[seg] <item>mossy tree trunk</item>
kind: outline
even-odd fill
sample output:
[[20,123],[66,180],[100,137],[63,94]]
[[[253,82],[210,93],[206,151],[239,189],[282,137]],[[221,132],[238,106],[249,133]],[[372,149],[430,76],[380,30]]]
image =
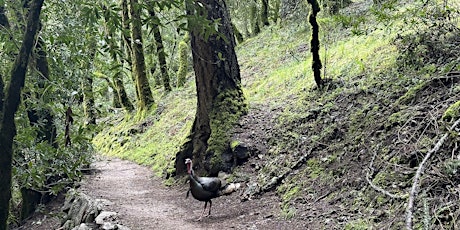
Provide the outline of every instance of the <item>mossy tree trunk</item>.
[[178,54],[179,52],[179,67],[177,73],[177,87],[183,87],[186,81],[187,72],[189,64],[188,61],[188,56],[189,48],[188,44],[189,40],[190,40],[188,35],[186,35],[179,43]]
[[261,0],[262,4],[261,5],[261,21],[264,26],[269,26],[269,22],[268,18],[269,14],[269,0]]
[[255,36],[260,33],[259,18],[258,10],[257,5],[257,0],[253,0],[251,5],[250,12],[250,16],[252,27],[252,36]]
[[[235,51],[235,41],[228,11],[225,2],[221,0],[205,0],[199,2],[203,4],[203,9],[197,4],[187,4],[187,14],[204,16],[211,21],[221,19],[218,31],[224,39],[218,37],[217,34],[212,34],[207,40],[200,31],[204,28],[190,27],[191,45],[193,52],[193,65],[196,77],[197,99],[197,109],[195,119],[188,139],[176,156],[176,173],[181,174],[185,172],[184,158],[193,158],[198,170],[205,171],[211,175],[216,175],[220,170],[229,171],[233,165],[232,154],[230,148],[230,132],[233,126],[243,114],[247,112],[247,105],[241,87],[240,71]],[[189,23],[189,25],[196,25],[196,23]]]
[[275,24],[277,23],[279,18],[280,18],[280,0],[274,0],[274,1],[272,0],[273,5],[272,18],[272,19]]
[[[104,14],[104,19],[106,23],[105,29],[109,39],[107,41],[110,48],[110,52],[112,59],[112,66],[117,66],[121,63],[121,67],[117,73],[113,77],[113,82],[112,86],[114,93],[113,103],[115,108],[119,108],[122,107],[128,111],[134,110],[134,107],[129,98],[126,92],[123,81],[123,66],[124,62],[122,57],[120,57],[118,50],[123,49],[124,44],[123,40],[124,40],[123,30],[122,33],[122,38],[120,43],[120,47],[117,47],[117,43],[114,39],[115,37],[113,32],[114,28],[107,25],[110,19],[108,14]],[[130,38],[126,38],[127,40]]]
[[[131,72],[131,78],[135,86],[136,84],[137,86],[135,75],[133,72],[132,65],[132,54],[133,52],[131,34],[131,29],[129,15],[128,4],[127,0],[120,0],[121,13],[122,25],[122,29],[121,33],[122,38],[120,42],[121,43],[120,45],[123,49],[125,57],[124,57],[122,61],[123,65],[123,68],[125,68],[125,63],[128,63],[127,67]],[[135,87],[135,91],[137,100],[139,100],[140,94],[138,91],[137,87]]]
[[12,172],[13,139],[16,134],[15,115],[18,109],[20,102],[20,97],[21,91],[24,85],[26,72],[30,54],[35,40],[36,33],[38,30],[40,13],[44,0],[33,0],[30,6],[27,21],[26,29],[19,53],[16,58],[11,71],[11,79],[9,84],[7,87],[3,107],[2,114],[0,114],[0,149],[2,150],[0,153],[0,230],[6,230],[9,213],[9,205],[11,196]]
[[154,6],[152,5],[148,10],[150,15],[155,23],[153,25],[152,29],[155,41],[156,49],[157,49],[158,63],[160,68],[162,79],[163,86],[166,91],[171,91],[170,78],[168,72],[168,70],[166,60],[166,55],[162,37],[160,29],[158,23],[160,20],[157,16],[155,12]]
[[309,23],[311,24],[312,30],[311,42],[312,62],[312,68],[314,75],[314,79],[319,89],[323,86],[323,82],[321,78],[321,70],[322,66],[319,54],[320,47],[319,34],[319,27],[317,22],[316,17],[320,10],[320,8],[319,4],[317,0],[308,0],[308,2],[312,7],[312,11],[310,12],[309,19]]
[[142,27],[140,15],[140,11],[141,7],[137,0],[129,0],[128,9],[130,18],[131,26],[132,63],[133,73],[136,79],[136,87],[139,94],[138,103],[138,107],[139,111],[145,110],[151,107],[154,102],[153,97],[147,76],[146,71],[146,67],[143,48]]

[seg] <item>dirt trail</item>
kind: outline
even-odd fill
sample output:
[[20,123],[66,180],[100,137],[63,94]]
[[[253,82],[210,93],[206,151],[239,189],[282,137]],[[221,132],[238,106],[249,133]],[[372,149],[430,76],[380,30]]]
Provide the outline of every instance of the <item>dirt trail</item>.
[[118,212],[122,224],[133,229],[176,229],[180,226],[187,229],[201,229],[201,227],[188,222],[183,218],[188,216],[187,212],[184,208],[179,206],[173,201],[184,197],[179,191],[164,187],[159,180],[152,177],[152,173],[148,168],[140,166],[131,162],[117,159],[103,160],[95,163],[93,167],[98,168],[99,172],[91,176],[83,182],[80,190],[92,197],[106,199],[112,202],[108,205],[107,210]]
[[305,229],[303,223],[281,220],[277,216],[280,212],[278,202],[273,195],[264,198],[242,202],[239,193],[213,199],[212,215],[201,221],[195,220],[200,216],[204,203],[191,198],[185,199],[185,195],[189,184],[175,187],[167,187],[162,184],[160,179],[152,176],[152,171],[146,167],[140,166],[134,163],[118,159],[106,159],[94,163],[93,167],[97,168],[98,172],[83,181],[80,190],[94,198],[106,199],[110,201],[106,211],[114,211],[118,213],[121,224],[134,230],[155,229],[186,229],[190,230],[199,229]]

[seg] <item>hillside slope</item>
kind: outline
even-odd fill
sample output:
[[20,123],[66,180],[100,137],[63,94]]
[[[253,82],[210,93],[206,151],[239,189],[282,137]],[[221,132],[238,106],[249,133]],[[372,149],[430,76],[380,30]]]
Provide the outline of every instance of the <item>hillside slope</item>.
[[[245,199],[256,199],[273,192],[281,199],[281,215],[285,218],[309,223],[312,229],[401,229],[404,225],[409,192],[413,184],[413,178],[424,157],[445,133],[449,134],[442,146],[426,163],[415,203],[414,227],[452,228],[458,225],[460,192],[458,170],[460,166],[458,129],[448,129],[459,118],[460,84],[460,32],[458,18],[459,3],[454,1],[448,8],[434,3],[426,4],[408,2],[377,7],[363,1],[356,1],[337,16],[322,16],[320,20],[323,49],[320,54],[325,58],[326,88],[318,91],[313,84],[310,63],[308,24],[295,22],[266,28],[259,36],[248,40],[238,46],[238,56],[241,68],[244,90],[250,105],[249,114],[242,119],[234,134],[235,143],[248,148],[251,156],[248,162],[234,169],[233,180],[246,182]],[[113,125],[97,135],[93,142],[101,152],[153,166],[158,175],[170,175],[174,156],[190,127],[195,106],[193,79],[189,79],[187,87],[167,95],[158,95],[159,106],[146,120],[111,118]]]

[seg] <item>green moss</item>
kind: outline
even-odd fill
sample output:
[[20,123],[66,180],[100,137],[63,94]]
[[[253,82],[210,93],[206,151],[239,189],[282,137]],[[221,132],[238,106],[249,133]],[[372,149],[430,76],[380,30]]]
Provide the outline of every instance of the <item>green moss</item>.
[[319,161],[316,159],[312,158],[307,161],[307,168],[308,168],[310,173],[309,176],[310,178],[315,179],[324,174],[324,169],[321,165]]
[[211,134],[208,143],[207,155],[211,155],[210,166],[210,173],[213,174],[223,169],[222,153],[229,151],[231,141],[229,135],[234,126],[242,115],[247,113],[248,109],[246,102],[241,90],[228,90],[219,94],[216,100],[215,107],[210,115],[210,120]]
[[456,102],[448,107],[448,108],[444,113],[442,117],[443,120],[453,120],[458,118],[460,114],[460,101],[458,101]]
[[177,73],[177,86],[179,87],[183,87],[185,83],[186,79],[187,72],[188,66],[188,45],[187,43],[189,39],[189,35],[186,35],[182,41],[180,41],[178,49],[179,55],[179,67]]
[[359,220],[354,220],[349,222],[346,224],[344,229],[347,230],[364,230],[371,229],[371,227],[367,221],[366,220],[358,219]]
[[416,98],[418,92],[423,91],[421,90],[425,89],[429,82],[428,81],[424,81],[411,88],[401,97],[396,101],[396,104],[407,104],[409,103]]
[[233,152],[236,148],[240,143],[240,142],[236,140],[232,140],[234,141],[231,141],[230,146],[230,147]]

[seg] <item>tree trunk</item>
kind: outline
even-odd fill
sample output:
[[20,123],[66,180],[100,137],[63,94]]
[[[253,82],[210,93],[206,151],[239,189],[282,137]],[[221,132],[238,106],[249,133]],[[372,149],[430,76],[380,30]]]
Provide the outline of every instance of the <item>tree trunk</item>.
[[[162,77],[163,86],[166,91],[171,91],[170,81],[166,60],[166,56],[164,47],[160,30],[159,26],[155,23],[152,28],[155,41],[157,50],[158,60]],[[149,13],[152,18],[156,23],[160,19],[156,16],[153,5],[150,9],[149,7]]]
[[130,4],[128,5],[129,13],[131,21],[131,33],[132,43],[131,43],[133,51],[132,56],[132,63],[133,73],[135,74],[136,82],[136,87],[139,93],[138,107],[140,111],[150,108],[150,107],[154,102],[152,94],[149,83],[147,78],[145,61],[144,57],[143,48],[142,32],[141,28],[140,7],[138,0],[130,0]]
[[[30,124],[33,126],[38,127],[37,138],[38,141],[41,142],[45,141],[49,144],[55,148],[58,148],[58,144],[56,140],[57,134],[56,127],[54,121],[54,117],[50,109],[41,107],[35,109],[32,104],[27,111]],[[36,98],[40,98],[43,93],[45,93],[46,83],[49,79],[50,75],[49,70],[49,66],[47,58],[47,54],[44,41],[41,37],[37,37],[37,43],[35,49],[37,54],[32,56],[35,58],[36,69],[38,72],[37,80],[38,90]],[[47,100],[47,97],[41,97],[45,100]],[[51,101],[45,101],[45,103],[49,103]]]
[[115,89],[119,98],[118,98],[120,102],[124,109],[125,109],[128,111],[133,111],[134,109],[134,107],[129,98],[126,92],[122,78],[122,74],[120,73],[115,75],[114,80]]
[[[122,11],[121,13],[122,23],[122,37],[120,46],[122,47],[126,56],[127,57],[122,59],[123,67],[126,61],[128,64],[128,68],[132,74],[131,73],[132,80],[135,86],[137,85],[135,76],[132,67],[132,55],[133,51],[132,47],[131,30],[129,15],[128,5],[127,0],[121,0],[120,3]],[[135,91],[137,100],[139,100],[140,96],[140,91],[139,93],[137,87],[135,87]]]
[[309,17],[309,21],[312,27],[311,47],[312,57],[312,68],[314,75],[314,79],[318,87],[318,88],[322,88],[323,82],[321,78],[321,70],[322,66],[319,54],[320,47],[319,34],[319,27],[316,18],[317,15],[320,10],[319,3],[315,0],[308,0],[308,3],[310,3],[312,7],[312,12],[311,12]]
[[269,0],[262,0],[261,15],[261,21],[264,26],[269,26],[268,16],[269,14],[268,15],[269,9]]
[[20,98],[21,90],[24,85],[26,72],[29,59],[34,42],[36,33],[38,29],[39,17],[44,0],[32,0],[28,16],[26,29],[19,53],[13,65],[11,73],[11,81],[7,88],[4,103],[0,124],[0,149],[3,149],[0,153],[0,230],[7,230],[7,221],[9,214],[9,205],[11,196],[12,174],[13,139],[16,134],[16,127],[14,117],[20,103]]
[[[191,44],[193,52],[193,65],[196,77],[197,99],[197,110],[192,129],[187,141],[176,156],[176,173],[181,174],[185,172],[184,158],[194,158],[197,165],[197,170],[204,170],[211,175],[216,175],[220,170],[229,171],[233,165],[234,160],[230,148],[230,132],[233,126],[243,114],[247,113],[247,105],[241,87],[240,71],[235,51],[235,40],[229,14],[223,0],[204,0],[199,2],[203,4],[204,8],[199,9],[199,4],[187,4],[187,14],[191,15],[198,14],[202,16],[206,16],[208,20],[213,21],[217,19],[221,19],[218,31],[223,39],[216,34],[211,34],[208,39],[204,39],[204,34],[199,32],[204,28],[195,27],[190,28],[191,38]],[[197,25],[192,22],[188,25]]]
[[187,72],[189,64],[188,61],[188,57],[189,47],[188,49],[189,36],[187,35],[180,41],[178,50],[179,56],[179,67],[177,73],[177,87],[183,87],[186,81]]
[[[113,33],[110,29],[106,27],[106,32],[109,38],[110,38],[108,42],[111,50],[112,62],[113,66],[119,65],[120,61],[122,62],[120,70],[115,74],[113,78],[114,102],[114,108],[120,108],[122,107],[128,111],[134,110],[134,107],[128,97],[122,80],[123,76],[123,66],[124,62],[122,57],[116,51],[118,48],[116,43],[114,39],[115,37]],[[123,49],[124,43],[123,41],[125,38],[123,34],[123,27],[122,29],[122,39],[120,43],[120,48]],[[109,21],[108,15],[104,15],[104,19],[107,24]],[[130,40],[127,37],[126,40]],[[123,22],[124,24],[124,19]]]
[[92,60],[94,59],[95,54],[96,50],[91,50],[90,53],[89,57],[90,59],[86,64],[81,84],[82,84],[83,96],[83,107],[85,115],[85,125],[95,125],[96,123],[96,117],[95,102],[93,90],[93,79],[90,72]]
[[255,36],[260,33],[259,19],[257,5],[257,0],[254,0],[251,6],[251,10],[250,15],[252,27],[252,36]]

